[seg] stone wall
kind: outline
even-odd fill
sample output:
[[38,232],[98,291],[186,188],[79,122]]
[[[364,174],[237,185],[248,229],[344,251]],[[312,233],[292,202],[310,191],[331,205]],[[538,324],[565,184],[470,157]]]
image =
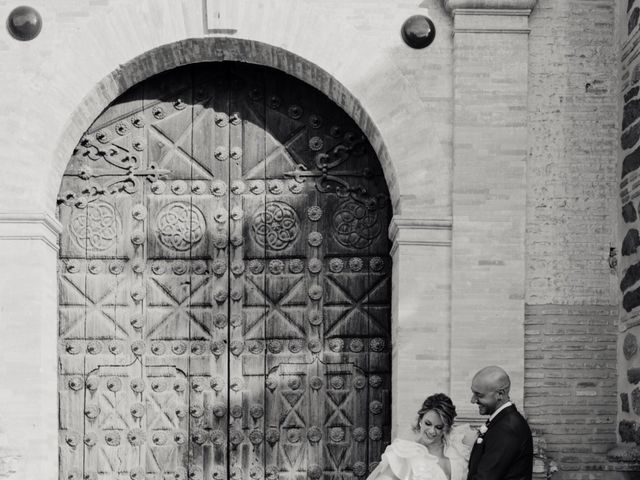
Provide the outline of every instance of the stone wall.
[[530,18],[529,89],[529,140],[526,249],[527,253],[527,280],[525,331],[525,409],[531,425],[545,442],[548,454],[559,467],[553,478],[570,479],[615,477],[606,454],[616,443],[616,371],[617,277],[609,262],[611,249],[617,247],[616,156],[618,58],[615,37],[615,2],[611,0],[580,1],[539,0]]
[[640,242],[638,231],[640,224],[638,220],[638,197],[640,193],[638,178],[640,163],[640,97],[638,93],[640,89],[640,63],[637,58],[640,51],[638,47],[640,4],[637,0],[619,1],[619,41],[621,48],[621,83],[619,87],[619,99],[622,109],[619,139],[619,167],[618,171],[620,207],[619,214],[620,255],[619,270],[619,292],[621,299],[618,356],[619,371],[618,386],[619,393],[618,424],[618,431],[621,447],[612,452],[614,457],[626,461],[640,461],[640,369],[640,359],[637,354],[637,337],[640,333],[640,289],[637,284],[640,279],[640,259],[638,249]]
[[[452,331],[451,350],[452,392],[456,398],[469,398],[470,385],[479,363],[504,365],[512,377],[512,398],[521,405],[524,378],[523,331],[525,280],[524,270],[525,258],[524,242],[525,228],[527,139],[528,18],[530,2],[518,1],[510,5],[522,7],[505,11],[490,9],[485,10],[472,8],[474,3],[458,1],[454,12],[454,139],[452,185],[453,228],[452,233]],[[459,412],[466,416],[478,415],[477,407],[467,401],[459,405]],[[490,277],[491,288],[486,287]]]

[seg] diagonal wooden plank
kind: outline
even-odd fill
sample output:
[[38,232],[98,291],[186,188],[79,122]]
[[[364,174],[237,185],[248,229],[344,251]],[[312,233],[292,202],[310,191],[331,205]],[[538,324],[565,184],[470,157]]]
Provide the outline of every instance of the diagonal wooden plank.
[[176,140],[171,139],[168,135],[161,131],[158,125],[150,125],[149,131],[171,146],[171,149],[164,154],[161,158],[157,160],[157,165],[162,165],[168,155],[175,153],[191,166],[195,166],[199,173],[203,174],[213,180],[213,173],[207,167],[203,165],[195,158],[183,149],[180,145],[203,120],[208,111],[208,101],[200,113],[199,112],[193,120],[179,136]]
[[244,178],[251,179],[255,176],[262,178],[270,163],[281,155],[285,155],[285,158],[290,161],[292,168],[296,168],[297,164],[292,160],[289,154],[289,149],[306,131],[307,127],[303,125],[299,129],[295,130],[289,138],[267,154],[265,158],[259,162],[247,172],[244,174]]
[[[386,329],[381,325],[379,320],[370,314],[366,307],[367,307],[366,300],[371,289],[367,290],[361,298],[355,299],[340,285],[335,280],[328,276],[324,278],[325,280],[342,291],[344,295],[349,297],[352,302],[349,309],[331,325],[324,334],[328,336],[335,334],[337,330],[353,312],[357,311],[364,315],[369,320],[369,325],[378,329],[378,333],[382,334],[386,333]],[[385,283],[386,279],[385,277],[374,284],[371,288],[374,289],[378,288],[380,284]],[[332,305],[327,305],[328,307]]]
[[[247,278],[246,280],[252,283],[256,290],[266,303],[268,308],[256,319],[252,323],[248,324],[245,332],[245,336],[248,336],[255,332],[256,327],[261,327],[263,319],[267,321],[275,314],[279,314],[281,319],[284,320],[287,325],[297,331],[301,338],[305,338],[306,332],[290,317],[282,310],[281,302],[285,301],[295,295],[296,288],[304,281],[304,277],[302,277],[287,291],[286,291],[280,299],[275,301],[270,298],[267,293],[256,284],[251,279]],[[259,307],[264,309],[264,306]]]
[[[345,404],[352,398],[352,391],[334,391],[328,390],[326,398],[327,405],[332,407],[334,410],[328,414],[324,423],[329,426],[350,426],[353,424],[352,420],[348,418],[347,414],[342,409]],[[338,418],[337,423],[330,424],[337,416]]]
[[342,470],[344,461],[349,450],[349,444],[339,444],[329,443],[325,444],[329,459],[331,460],[334,470],[338,471]]

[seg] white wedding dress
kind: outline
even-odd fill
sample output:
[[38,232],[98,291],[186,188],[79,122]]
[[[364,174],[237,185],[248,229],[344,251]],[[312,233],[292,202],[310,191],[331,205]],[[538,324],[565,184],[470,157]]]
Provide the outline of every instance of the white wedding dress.
[[438,458],[430,453],[425,446],[415,441],[396,438],[386,449],[378,466],[369,476],[366,480],[465,480],[467,476],[467,466],[471,448],[462,442],[465,433],[469,428],[465,426],[460,426],[452,429],[445,444],[444,454],[450,461],[451,478],[449,479],[438,463]]

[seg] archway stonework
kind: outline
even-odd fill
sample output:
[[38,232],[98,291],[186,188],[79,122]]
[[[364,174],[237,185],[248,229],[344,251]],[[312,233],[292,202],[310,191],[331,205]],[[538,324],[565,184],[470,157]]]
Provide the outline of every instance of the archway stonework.
[[[101,80],[74,111],[65,137],[60,140],[56,154],[61,155],[74,149],[70,144],[73,138],[79,138],[100,111],[113,100],[130,88],[153,75],[178,67],[195,63],[214,61],[237,61],[272,67],[291,75],[318,89],[343,109],[355,121],[365,134],[378,155],[388,184],[394,210],[399,214],[402,209],[402,199],[399,191],[397,167],[392,161],[388,146],[379,129],[379,121],[374,120],[358,98],[341,83],[336,77],[308,60],[281,48],[248,39],[225,37],[185,39],[168,45],[162,45],[131,60]],[[67,168],[63,162],[57,162],[53,165],[55,177],[61,176],[60,168]]]
[[[450,257],[449,253],[451,224],[448,185],[442,178],[446,178],[449,170],[439,127],[429,129],[432,121],[411,87],[390,59],[381,59],[379,54],[370,55],[366,62],[372,70],[369,78],[362,78],[354,84],[343,69],[331,67],[327,59],[319,65],[288,50],[251,39],[223,37],[206,37],[179,41],[157,47],[121,65],[95,85],[75,110],[56,149],[52,175],[58,177],[66,166],[61,159],[70,154],[73,144],[106,105],[129,87],[153,74],[188,63],[235,60],[275,67],[300,79],[320,90],[349,114],[368,137],[381,162],[392,200],[394,213],[389,234],[395,246],[392,250],[394,265],[399,266],[394,271],[392,302],[395,342],[406,346],[401,356],[394,351],[392,419],[393,428],[405,428],[413,418],[412,410],[423,400],[423,392],[412,388],[416,381],[424,382],[426,390],[447,391],[449,387],[448,332],[450,297],[446,286],[449,281]],[[424,322],[421,312],[432,311],[430,330],[440,331],[444,340],[424,351],[424,346],[411,340]],[[405,392],[402,399],[395,396],[401,391]],[[405,294],[411,301],[401,301]],[[328,43],[336,40],[325,38]],[[386,63],[388,68],[380,70]],[[323,31],[320,36],[329,35]]]
[[[319,25],[312,11],[306,18],[308,28],[303,32],[281,28],[281,32],[290,32],[290,38],[272,38],[277,28],[266,29],[257,9],[241,19],[247,38],[199,37],[200,19],[189,17],[177,3],[137,2],[137,13],[147,20],[134,27],[126,20],[133,14],[122,1],[93,9],[85,24],[78,20],[73,43],[88,48],[81,66],[62,48],[40,65],[42,70],[59,72],[47,86],[40,80],[13,82],[6,94],[18,98],[50,91],[59,93],[40,103],[41,110],[22,126],[21,136],[42,140],[23,152],[21,167],[14,180],[30,185],[29,195],[25,190],[0,191],[0,203],[17,214],[1,214],[2,237],[13,242],[4,252],[7,259],[23,258],[23,239],[37,240],[19,279],[6,276],[14,294],[2,299],[14,323],[6,323],[7,331],[18,332],[27,321],[35,327],[28,342],[15,344],[15,361],[20,363],[21,351],[36,342],[42,355],[25,370],[33,381],[17,395],[2,397],[8,412],[19,412],[6,422],[8,435],[22,440],[4,448],[16,457],[16,470],[31,478],[50,475],[57,470],[57,453],[50,448],[56,443],[56,346],[52,329],[56,322],[55,237],[60,228],[52,210],[66,163],[83,132],[110,102],[132,85],[156,73],[188,63],[237,59],[278,68],[313,85],[346,110],[368,137],[384,168],[396,216],[392,223],[394,273],[392,314],[395,340],[407,346],[400,355],[394,353],[393,391],[409,392],[405,397],[392,399],[393,427],[408,425],[414,409],[424,396],[410,387],[418,380],[425,381],[425,389],[447,391],[449,380],[446,341],[434,346],[418,360],[414,355],[423,353],[424,347],[407,340],[415,337],[415,327],[422,323],[420,311],[432,310],[432,327],[447,332],[449,295],[441,286],[447,282],[450,259],[448,253],[450,227],[448,183],[439,181],[448,171],[444,123],[430,117],[420,100],[389,54],[373,49],[339,18],[330,30]],[[100,38],[104,45],[120,45],[106,50],[99,60],[92,53],[95,21],[114,22]],[[333,53],[346,34],[353,45],[349,54],[357,69],[345,68],[350,61]],[[286,22],[299,13],[287,0],[278,5],[279,21]],[[175,19],[176,28],[158,30],[150,19],[159,16]],[[39,415],[35,423],[23,414],[37,402]],[[33,307],[25,313],[15,299],[27,299]],[[399,311],[401,293],[414,298]],[[415,367],[433,365],[437,358],[436,373]],[[51,159],[45,172],[40,166],[42,158]],[[37,461],[26,462],[26,452]]]

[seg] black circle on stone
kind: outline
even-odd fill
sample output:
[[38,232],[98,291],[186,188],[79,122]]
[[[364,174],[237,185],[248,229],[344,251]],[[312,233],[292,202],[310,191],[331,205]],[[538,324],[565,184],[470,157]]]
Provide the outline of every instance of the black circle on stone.
[[27,6],[19,6],[12,10],[8,16],[6,26],[11,36],[20,41],[26,41],[34,39],[40,32],[42,27],[42,19],[40,15],[33,7]]
[[431,20],[427,17],[422,15],[413,15],[406,20],[402,26],[401,31],[402,38],[407,45],[415,49],[421,49],[430,45],[435,38],[436,32],[435,26]]

